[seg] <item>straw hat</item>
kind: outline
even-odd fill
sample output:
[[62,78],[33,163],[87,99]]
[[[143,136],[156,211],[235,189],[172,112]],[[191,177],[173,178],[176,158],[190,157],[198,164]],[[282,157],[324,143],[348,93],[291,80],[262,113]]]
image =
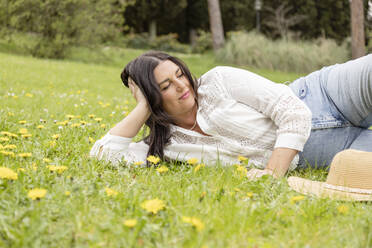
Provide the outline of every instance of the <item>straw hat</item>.
[[372,201],[372,152],[367,152],[349,149],[340,152],[336,154],[332,161],[326,182],[310,181],[312,180],[296,177],[289,177],[288,182],[289,186],[296,191],[305,194],[311,194],[323,198],[331,198],[336,200],[353,201]]

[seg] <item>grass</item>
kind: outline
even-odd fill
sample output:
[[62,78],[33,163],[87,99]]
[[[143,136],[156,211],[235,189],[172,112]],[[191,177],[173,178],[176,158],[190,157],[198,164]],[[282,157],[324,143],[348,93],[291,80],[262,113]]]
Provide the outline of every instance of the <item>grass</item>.
[[[132,166],[116,166],[89,158],[88,154],[94,140],[102,136],[129,111],[133,108],[135,103],[129,92],[120,82],[119,75],[123,65],[141,51],[123,50],[122,64],[109,63],[93,64],[86,61],[65,61],[43,60],[25,56],[0,53],[0,130],[15,133],[18,137],[0,141],[2,146],[13,143],[17,148],[4,150],[15,153],[14,157],[0,153],[0,165],[14,170],[19,175],[17,180],[0,179],[0,247],[372,247],[372,212],[370,203],[347,203],[309,197],[308,196],[294,203],[292,198],[299,195],[289,189],[285,179],[276,180],[263,178],[255,182],[248,181],[238,173],[235,167],[225,167],[221,165],[209,165],[195,173],[192,166],[168,164],[169,172],[159,173],[155,169]],[[197,76],[216,65],[211,55],[181,55]],[[156,214],[149,213],[140,206],[146,200],[160,198],[165,204],[165,208]],[[300,75],[266,71],[255,71],[277,82],[295,79]],[[317,180],[325,180],[326,171],[305,170],[291,173]],[[38,200],[32,200],[26,195],[33,188],[43,188],[47,190],[46,196]],[[184,216],[197,218],[205,225],[200,231],[182,220]],[[48,165],[65,165],[68,169],[60,173],[49,171]],[[137,224],[132,228],[124,226],[124,220],[137,219]],[[17,132],[24,127],[32,137],[24,138]],[[118,192],[116,196],[109,196],[105,190],[106,186]],[[32,157],[20,158],[19,153],[31,153]],[[87,124],[74,127],[74,123],[82,122]],[[56,134],[61,134],[57,140],[52,136]],[[59,122],[68,121],[66,127]],[[44,125],[44,129],[37,129],[38,125]],[[339,211],[340,205],[347,211]]]

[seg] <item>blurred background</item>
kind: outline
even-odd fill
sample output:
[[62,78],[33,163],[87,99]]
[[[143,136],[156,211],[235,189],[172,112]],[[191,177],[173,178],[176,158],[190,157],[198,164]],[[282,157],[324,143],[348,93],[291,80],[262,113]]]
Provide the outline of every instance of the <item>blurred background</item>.
[[372,52],[372,1],[364,0],[196,0],[0,0],[0,52],[28,55],[45,58],[80,60],[86,62],[113,64],[120,64],[121,57],[131,53],[132,49],[146,50],[153,49],[174,53],[206,55],[224,63],[276,70],[305,73],[318,69],[322,66],[342,62]]

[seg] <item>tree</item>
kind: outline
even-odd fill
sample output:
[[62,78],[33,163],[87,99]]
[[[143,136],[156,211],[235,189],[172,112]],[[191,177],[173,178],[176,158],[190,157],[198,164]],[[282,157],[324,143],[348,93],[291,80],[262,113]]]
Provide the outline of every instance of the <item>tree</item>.
[[210,21],[210,27],[212,35],[213,43],[213,47],[215,51],[222,47],[223,46],[225,41],[224,38],[224,34],[223,30],[222,21],[219,3],[219,0],[208,0],[208,9]]
[[351,36],[352,58],[354,59],[365,55],[365,44],[364,23],[364,13],[363,0],[350,0],[351,22]]

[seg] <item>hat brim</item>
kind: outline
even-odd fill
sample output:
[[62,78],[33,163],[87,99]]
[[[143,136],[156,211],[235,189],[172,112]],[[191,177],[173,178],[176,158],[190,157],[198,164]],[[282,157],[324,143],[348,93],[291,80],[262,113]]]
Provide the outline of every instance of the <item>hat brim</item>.
[[294,190],[300,193],[307,195],[314,195],[321,198],[328,198],[336,200],[347,201],[372,201],[372,194],[353,193],[337,190],[331,189],[324,187],[325,182],[314,181],[307,179],[298,177],[290,176],[287,181],[290,187]]

